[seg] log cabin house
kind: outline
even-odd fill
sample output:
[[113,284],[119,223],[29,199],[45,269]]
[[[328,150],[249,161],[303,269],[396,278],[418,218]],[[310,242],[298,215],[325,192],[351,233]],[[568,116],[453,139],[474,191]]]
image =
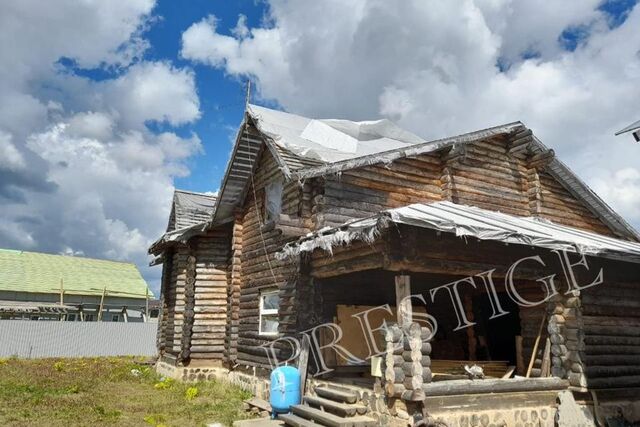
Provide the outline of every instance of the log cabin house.
[[[248,106],[217,198],[205,196],[176,192],[168,231],[149,248],[163,268],[158,370],[189,381],[220,376],[245,385],[260,395],[271,368],[269,342],[311,331],[320,344],[332,344],[336,337],[330,328],[312,329],[325,323],[341,326],[340,347],[365,362],[357,363],[332,348],[323,348],[320,356],[331,372],[315,377],[321,365],[318,353],[309,358],[308,407],[294,411],[294,417],[322,421],[330,386],[335,394],[353,393],[377,424],[410,423],[428,414],[451,425],[553,425],[558,393],[566,392],[601,418],[630,413],[640,399],[640,247],[638,233],[595,194],[520,122],[427,142],[388,121],[317,120],[253,105]],[[377,327],[385,320],[390,327],[374,339],[382,354],[382,369],[371,368],[370,347],[357,314],[388,304],[388,310],[375,309],[368,318]],[[424,300],[411,298],[415,319],[426,313],[437,319],[437,332],[427,344],[412,345],[411,337],[422,337],[430,328],[411,317],[405,297],[420,294]],[[291,355],[291,347],[277,340],[272,352],[282,361]],[[482,368],[485,379],[469,380],[474,363]],[[398,333],[408,335],[410,344],[397,351]],[[558,292],[548,299],[551,277]],[[455,289],[443,285],[459,282]]]

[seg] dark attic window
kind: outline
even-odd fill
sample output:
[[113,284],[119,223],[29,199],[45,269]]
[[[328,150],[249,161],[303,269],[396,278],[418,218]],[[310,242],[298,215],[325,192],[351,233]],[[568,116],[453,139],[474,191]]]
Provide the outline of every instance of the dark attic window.
[[278,220],[282,209],[282,205],[283,183],[282,179],[277,179],[268,184],[265,188],[265,221],[269,222]]

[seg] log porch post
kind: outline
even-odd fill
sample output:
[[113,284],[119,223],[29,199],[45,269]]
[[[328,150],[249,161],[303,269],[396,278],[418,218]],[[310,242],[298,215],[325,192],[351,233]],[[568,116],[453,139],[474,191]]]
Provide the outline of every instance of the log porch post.
[[395,289],[396,297],[397,317],[399,327],[407,326],[412,323],[412,309],[411,300],[407,297],[411,296],[410,275],[395,275]]

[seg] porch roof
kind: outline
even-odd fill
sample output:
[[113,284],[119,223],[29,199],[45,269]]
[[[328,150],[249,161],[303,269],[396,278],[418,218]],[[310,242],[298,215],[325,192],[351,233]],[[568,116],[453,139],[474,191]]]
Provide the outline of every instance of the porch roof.
[[631,262],[640,263],[640,243],[621,240],[554,223],[546,219],[530,217],[518,217],[471,206],[455,204],[447,201],[428,204],[414,204],[399,208],[382,211],[374,216],[348,222],[339,227],[321,230],[286,245],[278,256],[282,259],[298,256],[301,252],[312,252],[316,249],[321,249],[331,253],[333,246],[347,245],[356,240],[372,242],[378,238],[382,230],[389,227],[390,223],[403,224],[455,234],[460,237],[473,237],[478,239],[533,246],[553,250],[559,250]]

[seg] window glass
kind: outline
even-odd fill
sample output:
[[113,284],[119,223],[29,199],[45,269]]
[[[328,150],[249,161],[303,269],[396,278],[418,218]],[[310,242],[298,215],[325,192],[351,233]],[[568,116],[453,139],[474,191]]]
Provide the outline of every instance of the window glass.
[[262,335],[277,335],[278,331],[278,313],[280,298],[277,290],[270,290],[261,292],[259,304],[259,312],[260,316],[259,323],[259,333]]
[[281,212],[282,202],[283,184],[282,180],[278,179],[270,183],[266,186],[265,193],[265,200],[266,220],[269,221],[278,219]]
[[275,292],[273,293],[265,294],[263,297],[263,309],[266,310],[277,310],[279,307],[279,298],[278,294]]
[[277,316],[263,316],[261,320],[261,334],[277,334],[278,330],[278,321]]

